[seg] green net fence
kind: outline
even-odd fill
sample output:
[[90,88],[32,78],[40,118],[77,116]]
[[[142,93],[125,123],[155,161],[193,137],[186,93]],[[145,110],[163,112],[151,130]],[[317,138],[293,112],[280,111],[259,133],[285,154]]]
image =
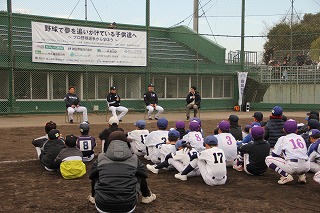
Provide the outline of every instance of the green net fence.
[[[133,110],[144,110],[143,95],[149,83],[153,83],[162,105],[167,108],[176,109],[184,109],[186,97],[191,86],[196,86],[203,99],[202,109],[232,109],[238,102],[238,85],[237,72],[242,71],[249,72],[243,99],[244,103],[250,102],[252,107],[258,109],[268,109],[276,104],[280,104],[288,110],[305,110],[317,108],[320,101],[318,93],[320,41],[320,14],[301,14],[294,20],[281,20],[262,36],[266,40],[263,51],[244,51],[244,70],[241,70],[240,50],[228,50],[219,44],[221,37],[232,43],[236,39],[240,44],[240,36],[221,35],[217,33],[197,33],[184,23],[165,27],[119,23],[112,25],[113,20],[103,21],[84,20],[56,17],[51,14],[43,14],[38,11],[24,14],[18,11],[19,1],[7,1],[0,12],[0,114],[17,113],[58,113],[66,111],[63,98],[70,86],[74,86],[77,94],[89,111],[104,111],[106,106],[105,98],[111,86],[116,86],[123,103]],[[144,49],[134,48],[136,43],[130,43],[130,48],[120,49],[125,42],[119,41],[124,38],[139,37],[140,33],[145,36]],[[117,42],[117,46],[100,47],[85,44],[99,38],[99,42]],[[52,42],[37,42],[36,34],[48,32],[56,32],[48,37]],[[54,41],[60,38],[54,35],[63,33],[83,43],[70,44],[68,40]],[[142,9],[146,24],[149,17],[158,12],[151,0],[151,10]],[[124,56],[131,64],[121,64],[116,58]],[[247,36],[244,43],[252,43],[256,38]],[[33,23],[44,24],[39,33]],[[200,14],[206,4],[200,1]],[[240,26],[240,17],[233,23]],[[143,56],[143,59],[133,58],[132,55]],[[118,56],[114,53],[121,51],[125,54]],[[127,0],[128,7],[134,3]],[[285,10],[289,6],[280,4]],[[64,6],[56,3],[56,8]],[[245,26],[250,29],[250,22]],[[13,13],[10,12],[9,2]],[[206,22],[211,20],[209,15]],[[147,0],[144,6],[149,5]],[[70,10],[74,9],[71,3]],[[241,6],[237,11],[241,12]],[[96,11],[100,8],[94,7]]]

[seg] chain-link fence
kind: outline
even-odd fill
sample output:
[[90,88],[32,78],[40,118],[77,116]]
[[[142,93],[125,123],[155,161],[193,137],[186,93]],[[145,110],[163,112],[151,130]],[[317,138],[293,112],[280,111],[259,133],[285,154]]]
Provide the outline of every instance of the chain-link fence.
[[[197,33],[187,26],[180,24],[169,28],[144,25],[131,25],[124,23],[101,22],[95,21],[68,19],[12,13],[5,10],[0,12],[0,113],[42,113],[65,112],[65,106],[62,100],[70,86],[74,86],[77,94],[89,111],[104,111],[106,107],[105,99],[111,86],[115,86],[123,104],[134,110],[144,110],[143,95],[149,83],[154,83],[156,91],[160,99],[160,104],[166,108],[177,109],[185,109],[185,99],[191,86],[196,86],[202,97],[202,109],[232,109],[238,102],[238,87],[237,72],[241,70],[241,52],[237,50],[229,51],[219,45],[219,39],[213,42],[212,37],[220,35],[213,33]],[[317,93],[319,77],[320,21],[320,14],[309,14],[294,22],[284,21],[270,29],[265,38],[264,53],[257,51],[244,51],[244,71],[249,73],[244,95],[244,102],[250,102],[252,107],[259,109],[268,108],[275,104],[283,104],[288,110],[293,109],[307,110],[315,108],[320,101]],[[145,34],[145,64],[128,65],[124,66],[114,61],[116,47],[98,48],[85,45],[86,40],[90,40],[91,33],[96,36],[109,35],[108,39],[116,39],[125,36],[129,38],[141,32]],[[46,26],[44,31],[51,31],[77,34],[83,45],[68,46],[72,50],[65,53],[60,51],[66,41],[61,40],[58,46],[49,43],[41,46],[35,42],[35,31],[34,22],[42,23]],[[90,59],[90,53],[85,52],[90,48],[100,53],[97,61],[83,62]],[[135,43],[125,50],[127,54],[137,54],[142,50],[134,49]],[[253,43],[256,38],[247,36],[246,43]],[[48,61],[54,57],[59,58],[60,63]],[[225,39],[236,39],[225,34]],[[146,11],[146,20],[151,15]],[[91,27],[92,32],[84,30]],[[72,63],[67,62],[62,60],[73,60]],[[67,54],[60,58],[58,54]],[[134,63],[141,59],[135,58]],[[16,6],[13,1],[12,8]],[[54,35],[51,39],[57,39]],[[241,37],[237,37],[238,43]],[[117,45],[122,45],[120,41]],[[249,23],[245,26],[250,27]]]

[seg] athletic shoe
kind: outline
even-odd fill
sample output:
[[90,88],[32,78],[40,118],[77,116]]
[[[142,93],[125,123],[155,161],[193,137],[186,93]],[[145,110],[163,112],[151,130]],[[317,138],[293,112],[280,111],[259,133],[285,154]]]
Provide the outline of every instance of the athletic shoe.
[[72,119],[68,122],[71,124],[73,124],[73,120]]
[[148,164],[146,166],[147,169],[155,174],[158,174],[159,170],[159,169],[154,168],[156,167],[156,165],[152,165]]
[[285,184],[294,180],[292,176],[290,174],[286,177],[282,176],[278,182],[278,184],[282,184],[281,185]]
[[160,118],[156,117],[155,116],[155,120],[158,120]]
[[89,194],[87,198],[87,199],[91,204],[95,204],[95,198],[93,197]]
[[151,160],[150,156],[146,155],[144,155],[144,158],[147,160]]
[[178,173],[174,175],[174,177],[183,181],[186,181],[187,179],[187,175],[182,175],[179,173]]
[[242,172],[244,170],[243,165],[233,165],[233,169],[238,170],[236,171]]
[[143,197],[142,195],[142,199],[141,202],[146,204],[150,203],[155,200],[156,200],[156,195],[154,194],[150,191],[150,193],[151,195],[147,197]]
[[150,117],[147,119],[152,120],[154,120]]
[[301,183],[306,183],[307,182],[306,177],[306,175],[304,174],[300,175],[299,174],[298,182]]

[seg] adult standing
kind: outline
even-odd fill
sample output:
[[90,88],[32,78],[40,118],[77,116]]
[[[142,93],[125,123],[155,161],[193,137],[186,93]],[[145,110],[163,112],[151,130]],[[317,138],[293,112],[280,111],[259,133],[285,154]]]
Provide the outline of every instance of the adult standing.
[[73,122],[73,116],[74,112],[82,112],[83,114],[83,121],[87,123],[88,123],[87,108],[83,106],[80,105],[80,100],[76,94],[75,92],[75,88],[72,86],[70,87],[69,88],[69,92],[65,95],[64,99],[66,106],[70,123],[72,124]]
[[[107,101],[109,109],[112,113],[113,117],[117,117],[120,123],[121,121],[122,123],[122,117],[125,116],[128,111],[128,109],[127,108],[120,105],[120,97],[117,93],[116,87],[115,86],[111,86],[113,87],[110,87],[110,91],[108,95],[107,96]],[[117,116],[117,111],[122,112],[118,115]]]
[[193,109],[194,113],[194,117],[197,117],[198,110],[200,107],[201,97],[197,90],[195,86],[192,86],[190,89],[190,91],[186,98],[187,105],[186,106],[186,119],[189,120],[190,116],[190,110]]
[[144,101],[146,105],[146,107],[148,111],[148,119],[151,120],[152,120],[151,114],[152,114],[154,110],[157,110],[157,112],[155,116],[155,118],[157,121],[161,113],[163,113],[164,109],[160,106],[158,104],[158,97],[156,93],[154,91],[154,86],[153,84],[149,84],[148,86],[148,90],[144,95]]

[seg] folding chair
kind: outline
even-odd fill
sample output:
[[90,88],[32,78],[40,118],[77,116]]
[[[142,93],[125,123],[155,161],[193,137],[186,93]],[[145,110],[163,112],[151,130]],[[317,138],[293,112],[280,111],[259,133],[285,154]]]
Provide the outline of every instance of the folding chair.
[[147,117],[148,113],[148,110],[145,106],[144,115],[144,120],[148,119],[148,115]]
[[108,116],[109,118],[108,114],[112,112],[109,110],[109,104],[107,101],[106,112],[106,120],[108,123]]
[[[75,116],[74,116],[76,119],[77,124],[79,121],[79,124],[82,120],[82,119],[79,112],[74,112],[74,113]],[[68,111],[66,109],[65,114],[65,123],[69,123]]]

